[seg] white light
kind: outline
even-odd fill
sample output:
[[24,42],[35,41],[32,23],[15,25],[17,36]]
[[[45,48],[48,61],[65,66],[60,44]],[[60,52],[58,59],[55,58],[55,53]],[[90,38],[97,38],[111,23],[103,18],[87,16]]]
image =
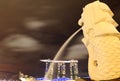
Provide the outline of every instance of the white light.
[[3,40],[4,46],[6,46],[10,48],[15,51],[34,51],[39,49],[40,47],[39,43],[38,42],[38,41],[31,37],[24,35],[12,35],[8,37]]
[[19,79],[22,81],[26,81],[26,79],[21,77]]
[[27,28],[32,29],[36,29],[46,26],[46,23],[42,21],[32,20],[33,21],[29,21],[25,22]]

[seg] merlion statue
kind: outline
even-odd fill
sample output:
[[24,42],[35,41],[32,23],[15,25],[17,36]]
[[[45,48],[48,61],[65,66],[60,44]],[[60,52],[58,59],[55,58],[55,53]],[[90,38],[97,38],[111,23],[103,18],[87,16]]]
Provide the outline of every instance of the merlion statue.
[[79,21],[78,22],[82,27],[84,38],[82,40],[86,47],[87,47],[89,55],[88,69],[90,78],[93,80],[101,80],[99,81],[108,80],[106,81],[110,80],[120,78],[120,34],[118,30],[116,28],[118,25],[113,18],[112,18],[114,14],[113,13],[109,7],[106,4],[99,1],[95,1],[87,5],[83,8],[83,12]]

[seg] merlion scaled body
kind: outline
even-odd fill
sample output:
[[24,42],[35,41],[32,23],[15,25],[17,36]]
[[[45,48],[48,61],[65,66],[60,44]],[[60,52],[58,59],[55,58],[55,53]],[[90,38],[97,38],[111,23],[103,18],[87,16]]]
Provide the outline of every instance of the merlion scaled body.
[[120,77],[120,34],[117,30],[116,28],[118,25],[112,18],[114,14],[112,12],[108,6],[104,3],[97,1],[94,2],[87,5],[83,8],[83,12],[81,16],[81,18],[78,23],[80,24],[78,25],[82,25],[83,32],[84,36],[83,41],[88,50],[89,56],[88,69],[90,78],[94,80],[108,80],[115,79]]

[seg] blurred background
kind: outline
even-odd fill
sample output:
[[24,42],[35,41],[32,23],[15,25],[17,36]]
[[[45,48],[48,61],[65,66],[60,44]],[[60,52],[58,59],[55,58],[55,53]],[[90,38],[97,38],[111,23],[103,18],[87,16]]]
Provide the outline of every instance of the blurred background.
[[[78,21],[81,16],[82,10],[83,7],[87,4],[96,0],[0,0],[0,78],[14,78],[18,77],[19,72],[21,72],[28,75],[36,77],[44,77],[45,63],[39,61],[42,59],[53,59],[56,54],[65,41],[67,40],[69,36],[75,32],[76,30],[80,28],[80,26],[78,26]],[[88,55],[87,50],[81,40],[83,36],[82,31],[77,34],[69,44],[60,58],[62,60],[67,60],[74,59],[79,60],[79,76],[88,76],[87,64],[88,62]],[[120,21],[120,0],[99,0],[106,3],[111,9],[114,13],[115,14],[114,18],[118,23],[119,25]],[[120,30],[119,26],[117,30]]]

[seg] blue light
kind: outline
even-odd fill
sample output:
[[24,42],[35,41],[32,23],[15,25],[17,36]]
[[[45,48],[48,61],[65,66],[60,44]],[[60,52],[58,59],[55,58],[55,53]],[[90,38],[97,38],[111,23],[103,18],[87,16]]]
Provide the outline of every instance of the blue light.
[[58,78],[56,79],[51,80],[53,81],[61,81],[72,80],[69,78]]
[[46,79],[44,78],[36,78],[37,81]]
[[[51,80],[53,81],[61,81],[72,80],[69,78],[57,78],[55,79]],[[38,81],[47,80],[45,78],[36,78],[36,81]]]

